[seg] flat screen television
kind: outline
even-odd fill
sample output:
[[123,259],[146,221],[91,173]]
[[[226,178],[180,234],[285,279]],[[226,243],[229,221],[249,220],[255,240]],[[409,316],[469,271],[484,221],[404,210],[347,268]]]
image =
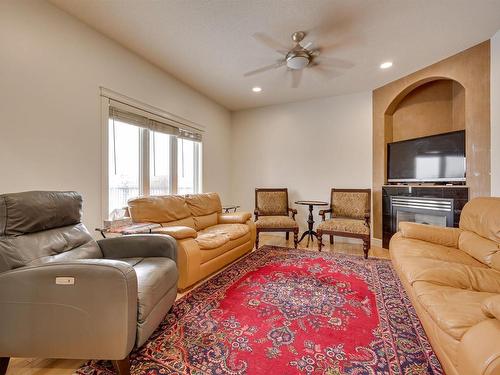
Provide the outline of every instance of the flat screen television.
[[390,143],[388,145],[388,182],[393,183],[422,182],[434,182],[445,183],[462,182],[466,180],[465,130],[424,137]]

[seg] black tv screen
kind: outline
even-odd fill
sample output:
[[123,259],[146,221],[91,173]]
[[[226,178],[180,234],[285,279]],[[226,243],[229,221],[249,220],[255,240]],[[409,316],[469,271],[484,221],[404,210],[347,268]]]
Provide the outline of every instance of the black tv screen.
[[465,131],[457,131],[448,133],[402,141],[390,143],[388,145],[388,182],[452,182],[465,181],[466,172],[465,151]]

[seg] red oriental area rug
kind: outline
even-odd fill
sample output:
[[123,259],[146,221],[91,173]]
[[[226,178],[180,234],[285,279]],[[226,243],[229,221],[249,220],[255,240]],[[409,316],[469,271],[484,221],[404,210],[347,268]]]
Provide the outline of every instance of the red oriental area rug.
[[[417,316],[389,261],[334,254],[265,246],[248,255],[176,302],[172,311],[146,344],[131,355],[132,374],[331,374],[443,374],[440,364],[429,343]],[[112,373],[109,361],[91,361],[79,370],[80,374]]]

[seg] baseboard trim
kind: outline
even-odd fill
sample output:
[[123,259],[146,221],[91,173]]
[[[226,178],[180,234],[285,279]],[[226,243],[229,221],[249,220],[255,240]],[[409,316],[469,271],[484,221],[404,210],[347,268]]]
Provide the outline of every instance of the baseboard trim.
[[381,239],[373,238],[371,240],[371,246],[382,247],[382,241]]

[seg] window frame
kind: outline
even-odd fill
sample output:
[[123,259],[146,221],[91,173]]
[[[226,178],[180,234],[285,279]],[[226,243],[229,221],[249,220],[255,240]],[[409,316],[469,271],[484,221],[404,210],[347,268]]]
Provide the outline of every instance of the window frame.
[[[109,131],[109,112],[111,100],[118,102],[124,106],[126,110],[139,115],[150,114],[168,124],[173,122],[178,124],[183,128],[192,129],[200,133],[204,132],[203,126],[135,100],[101,87],[101,192],[101,222],[109,219],[109,140],[110,136]],[[139,158],[140,158],[139,169],[139,191],[141,195],[149,195],[150,191],[150,134],[153,130],[139,127],[140,131]],[[170,194],[177,194],[178,186],[178,165],[177,161],[178,151],[177,147],[179,138],[174,135],[170,135],[170,178],[169,185],[171,190]],[[194,177],[195,182],[193,187],[198,187],[198,192],[202,191],[203,142],[200,139],[198,147],[195,148],[195,164],[198,169]]]

